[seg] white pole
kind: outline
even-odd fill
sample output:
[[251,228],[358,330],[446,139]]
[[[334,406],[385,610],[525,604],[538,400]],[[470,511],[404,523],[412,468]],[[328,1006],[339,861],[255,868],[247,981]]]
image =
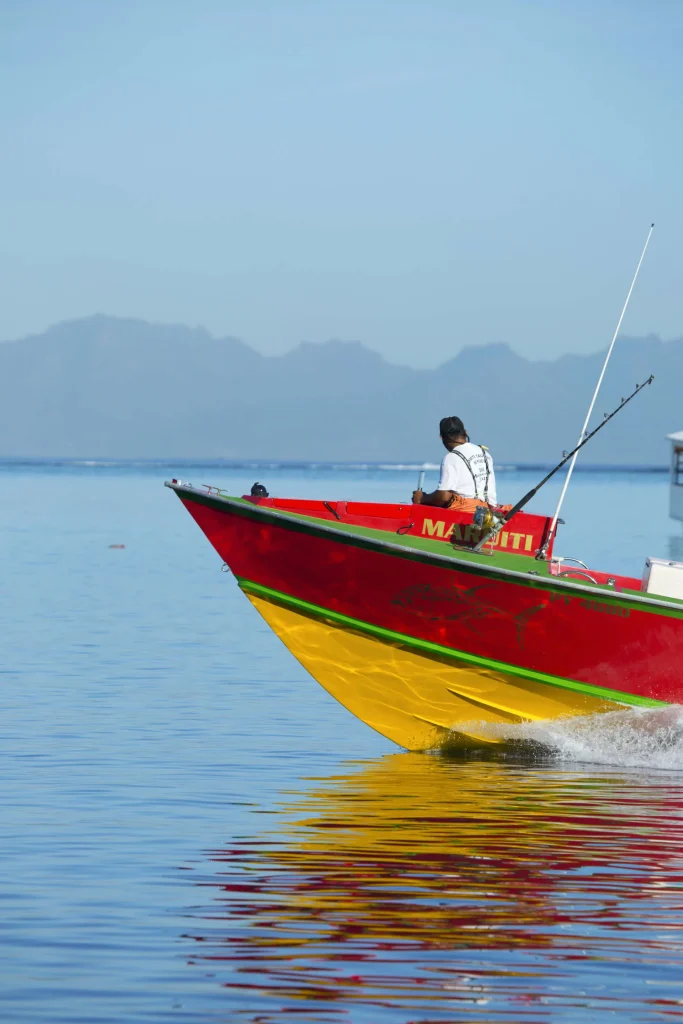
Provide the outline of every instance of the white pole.
[[[586,434],[588,425],[616,340],[634,288],[654,227],[654,223],[651,225],[620,316],[604,361],[600,375],[591,400],[581,433],[578,440],[580,444]],[[578,451],[571,460],[563,486],[544,549],[546,551],[554,535],[562,506],[578,454]]]

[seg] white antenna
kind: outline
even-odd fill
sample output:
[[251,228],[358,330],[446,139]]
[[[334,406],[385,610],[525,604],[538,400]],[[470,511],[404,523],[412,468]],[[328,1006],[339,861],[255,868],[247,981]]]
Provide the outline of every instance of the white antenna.
[[[634,288],[654,227],[654,222],[650,228],[623,307],[602,367],[600,375],[591,400],[579,439],[579,443],[584,439],[588,425],[616,340]],[[571,460],[557,506],[546,541],[540,554],[544,556],[554,536],[562,506],[578,454],[577,451]]]

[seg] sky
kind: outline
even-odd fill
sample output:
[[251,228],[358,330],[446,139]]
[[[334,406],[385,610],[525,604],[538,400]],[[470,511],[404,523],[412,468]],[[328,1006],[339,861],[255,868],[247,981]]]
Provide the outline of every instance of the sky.
[[116,3],[58,0],[0,0],[0,339],[16,339],[62,320],[100,313],[203,326],[215,334],[237,336],[264,353],[284,352],[303,341],[357,340],[397,363],[435,367],[466,346],[505,342],[530,359],[551,359],[566,352],[595,352],[609,343],[651,221],[657,224],[623,327],[624,333],[683,336],[683,189],[683,5],[677,0],[487,0],[219,0],[120,0]]

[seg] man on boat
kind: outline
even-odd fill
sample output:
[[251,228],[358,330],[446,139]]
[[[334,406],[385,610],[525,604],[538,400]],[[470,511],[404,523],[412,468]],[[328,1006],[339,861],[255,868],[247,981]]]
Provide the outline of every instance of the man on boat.
[[496,488],[492,457],[485,447],[471,443],[461,419],[455,415],[440,420],[440,436],[447,453],[442,460],[439,483],[436,490],[427,494],[421,491],[413,491],[413,503],[442,507],[474,512],[479,505],[496,504]]

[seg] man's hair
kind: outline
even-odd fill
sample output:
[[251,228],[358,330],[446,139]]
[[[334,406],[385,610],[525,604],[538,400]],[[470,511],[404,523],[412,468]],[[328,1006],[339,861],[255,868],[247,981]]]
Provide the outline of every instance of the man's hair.
[[456,416],[448,416],[440,420],[440,435],[446,441],[456,440],[461,437],[468,437],[462,420]]

